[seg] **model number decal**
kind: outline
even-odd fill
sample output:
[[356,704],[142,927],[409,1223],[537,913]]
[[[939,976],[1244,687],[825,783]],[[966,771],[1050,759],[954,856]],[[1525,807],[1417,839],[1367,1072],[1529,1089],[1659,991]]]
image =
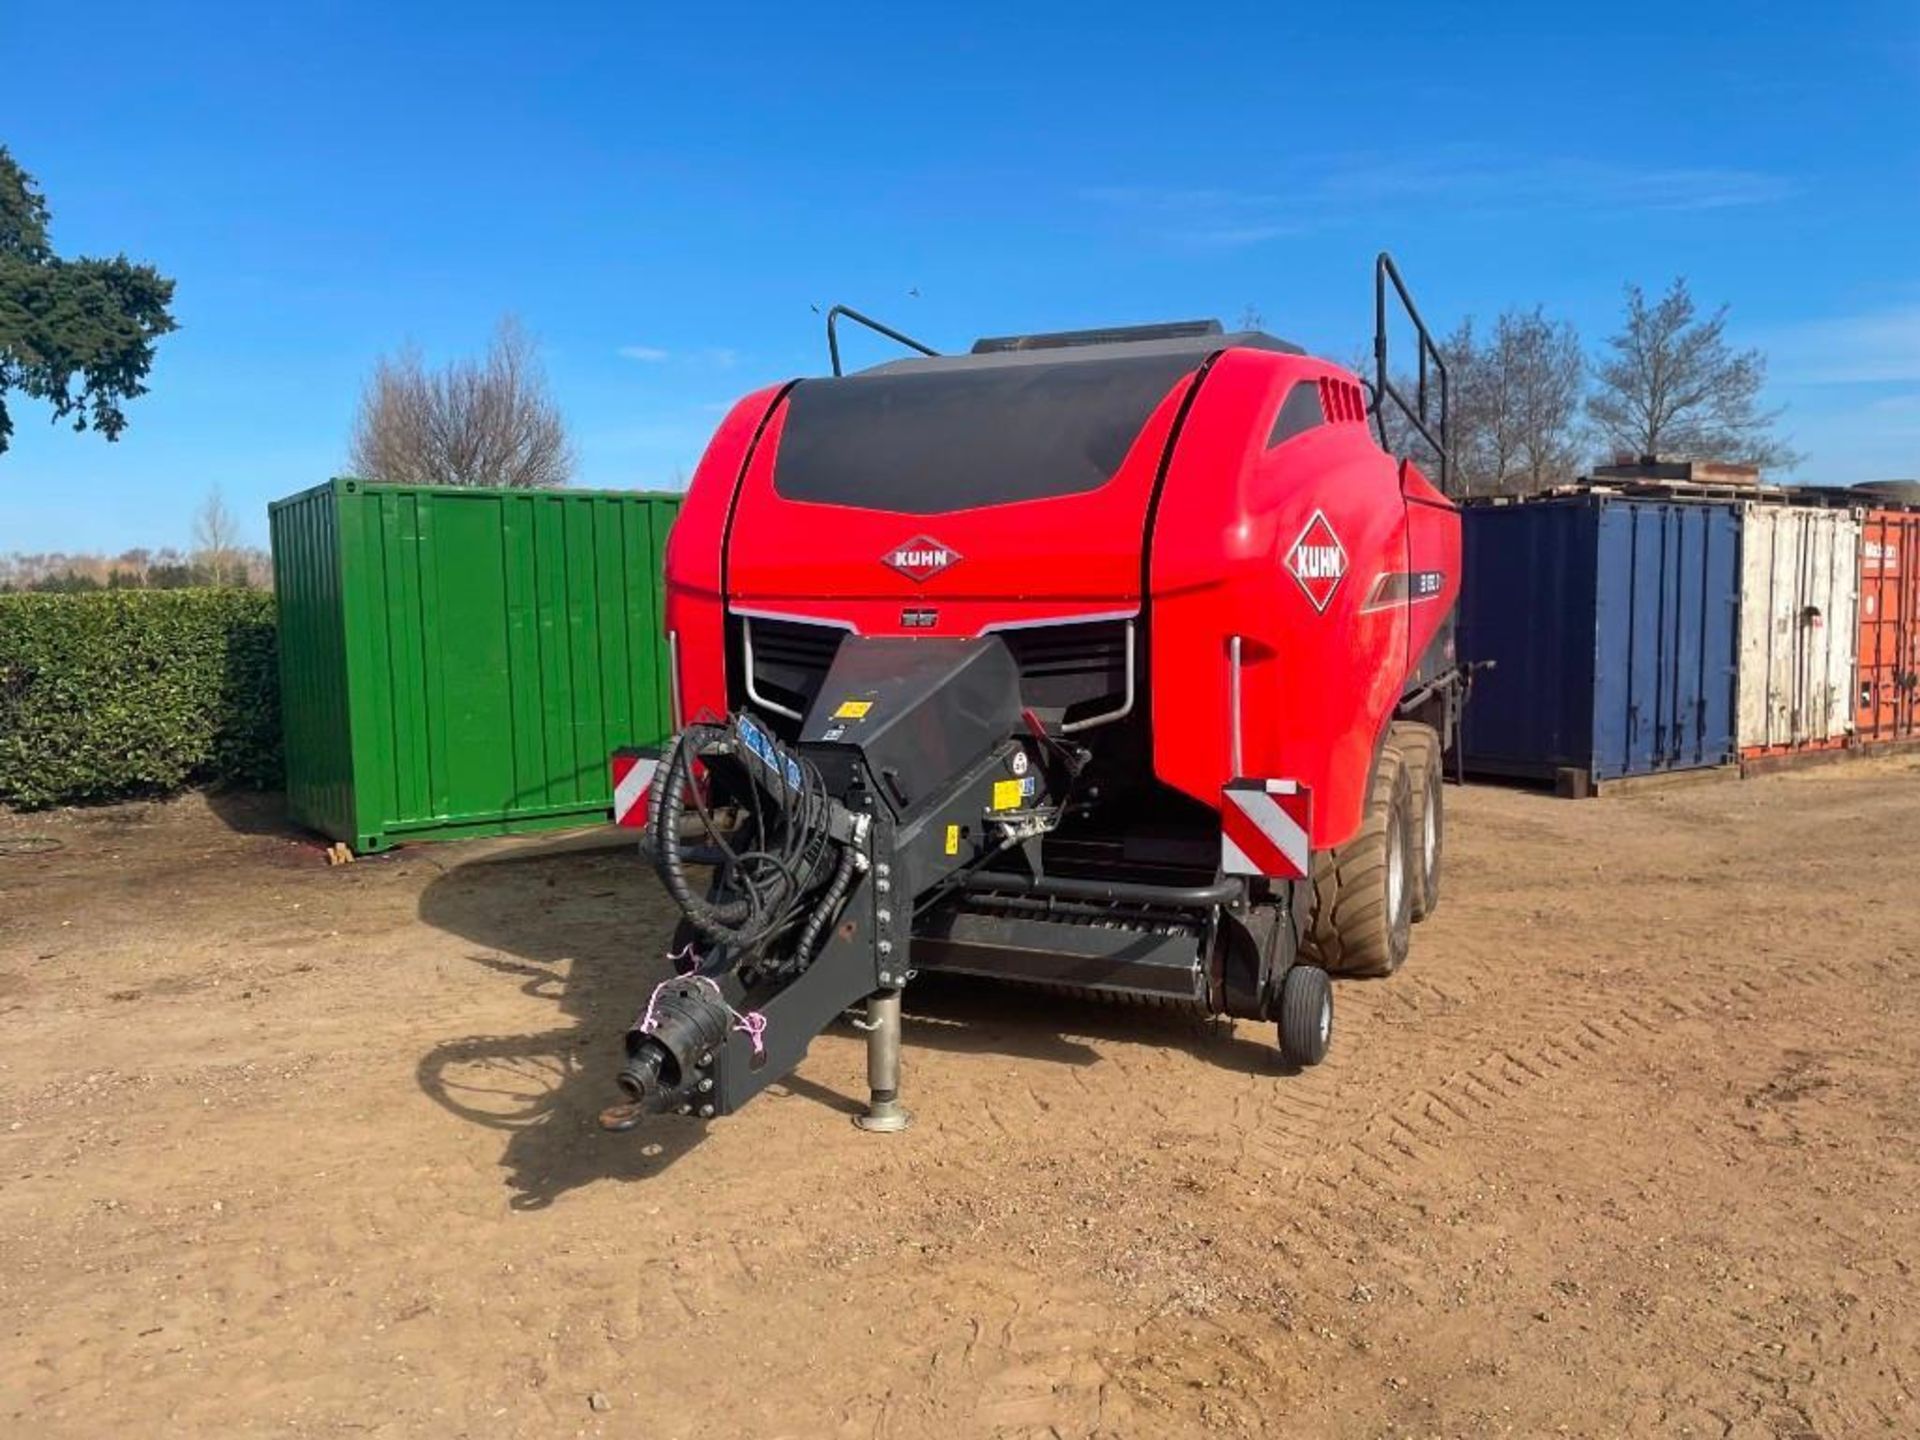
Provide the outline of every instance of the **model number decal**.
[[1439,598],[1446,588],[1447,572],[1439,570],[1425,570],[1413,572],[1390,572],[1381,574],[1374,583],[1362,608],[1370,610],[1401,604],[1416,604]]

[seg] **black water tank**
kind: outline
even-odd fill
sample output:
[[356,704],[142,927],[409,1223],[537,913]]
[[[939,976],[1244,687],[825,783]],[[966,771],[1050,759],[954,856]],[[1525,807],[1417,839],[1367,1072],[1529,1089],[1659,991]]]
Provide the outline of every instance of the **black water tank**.
[[1920,480],[1910,479],[1897,479],[1857,483],[1850,487],[1852,492],[1897,504],[1920,506]]

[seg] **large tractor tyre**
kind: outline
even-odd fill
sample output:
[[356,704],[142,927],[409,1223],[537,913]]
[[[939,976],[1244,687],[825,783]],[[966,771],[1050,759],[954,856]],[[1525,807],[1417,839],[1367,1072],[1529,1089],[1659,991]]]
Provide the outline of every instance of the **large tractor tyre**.
[[1411,918],[1416,923],[1432,915],[1439,902],[1444,839],[1443,762],[1439,737],[1430,726],[1406,723],[1393,728],[1393,743],[1401,750],[1406,764],[1413,804],[1414,878]]
[[1278,1031],[1279,1049],[1284,1063],[1296,1069],[1320,1064],[1328,1052],[1333,1034],[1333,1012],[1332,989],[1326,971],[1312,966],[1297,963],[1287,971],[1282,986]]
[[1387,976],[1397,971],[1408,953],[1415,879],[1413,805],[1408,769],[1396,745],[1384,746],[1371,783],[1368,807],[1359,834],[1347,844],[1313,856],[1314,909],[1310,932],[1304,950],[1308,959],[1333,974],[1348,976]]

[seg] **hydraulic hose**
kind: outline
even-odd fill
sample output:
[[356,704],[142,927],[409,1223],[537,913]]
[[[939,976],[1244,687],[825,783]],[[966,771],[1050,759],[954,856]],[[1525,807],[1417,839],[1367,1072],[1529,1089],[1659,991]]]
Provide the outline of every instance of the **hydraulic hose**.
[[680,826],[693,780],[692,760],[699,749],[725,739],[727,732],[715,726],[692,725],[681,731],[661,777],[651,789],[646,834],[661,881],[691,923],[708,938],[724,943],[734,938],[734,929],[751,914],[751,902],[745,897],[715,905],[696,894],[687,876]]
[[795,947],[794,968],[804,967],[811,957],[822,933],[831,922],[852,884],[856,869],[856,857],[853,847],[843,845],[834,875],[810,915]]
[[[704,754],[719,758],[736,743],[730,729],[712,725],[694,725],[681,732],[650,794],[647,836],[655,867],[665,887],[697,932],[711,942],[733,948],[752,964],[769,941],[801,922],[805,896],[820,883],[832,841],[828,828],[830,809],[820,771],[804,756],[784,755],[788,778],[768,785],[741,756],[746,782],[742,826],[728,834],[717,830],[695,783],[694,762]],[[804,967],[819,936],[851,884],[855,860],[851,847],[841,846],[824,894],[806,916],[799,944],[772,969],[789,972]],[[680,825],[690,805],[703,823],[721,872],[719,890],[731,892],[731,898],[714,901],[698,894],[688,876],[687,844]]]

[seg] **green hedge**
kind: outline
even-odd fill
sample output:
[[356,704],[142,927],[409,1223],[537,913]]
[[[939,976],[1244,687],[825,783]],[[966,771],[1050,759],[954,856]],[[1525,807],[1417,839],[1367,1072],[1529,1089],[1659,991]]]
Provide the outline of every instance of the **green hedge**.
[[163,793],[199,782],[223,781],[268,788],[280,785],[282,775],[274,599],[267,593],[236,588],[72,594],[0,594],[0,802],[23,808]]

